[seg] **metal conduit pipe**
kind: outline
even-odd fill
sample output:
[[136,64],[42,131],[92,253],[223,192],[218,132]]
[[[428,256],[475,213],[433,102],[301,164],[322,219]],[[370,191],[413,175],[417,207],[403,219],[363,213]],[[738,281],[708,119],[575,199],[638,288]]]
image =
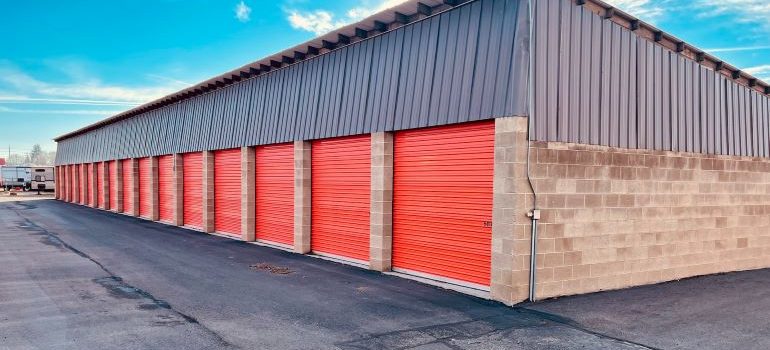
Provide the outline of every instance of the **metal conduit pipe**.
[[533,64],[535,61],[533,45],[534,33],[534,8],[536,0],[528,0],[529,39],[528,89],[528,109],[527,152],[527,178],[530,189],[532,193],[533,203],[533,208],[527,215],[531,220],[531,236],[530,259],[529,290],[528,300],[532,302],[536,301],[535,289],[536,277],[537,232],[537,224],[540,217],[540,212],[537,206],[537,195],[531,177],[531,151],[534,108],[534,73]]

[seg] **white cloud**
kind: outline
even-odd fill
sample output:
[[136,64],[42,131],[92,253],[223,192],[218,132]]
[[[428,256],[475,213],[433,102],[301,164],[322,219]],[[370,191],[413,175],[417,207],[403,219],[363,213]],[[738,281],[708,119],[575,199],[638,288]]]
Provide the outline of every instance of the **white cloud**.
[[152,79],[160,82],[164,82],[171,83],[177,85],[178,85],[183,88],[185,88],[193,86],[194,84],[189,82],[165,76],[154,74],[146,74],[146,76]]
[[250,16],[252,9],[243,1],[241,1],[241,2],[237,4],[234,11],[235,11],[235,18],[239,20],[241,22],[246,22],[250,21]]
[[345,25],[346,23],[342,21],[335,21],[332,13],[322,10],[318,10],[310,12],[302,12],[295,10],[290,10],[287,18],[292,28],[308,31],[320,36],[334,29]]
[[89,115],[108,116],[116,114],[123,110],[66,110],[54,109],[50,110],[46,109],[24,109],[12,108],[0,106],[0,113],[13,113],[36,114],[47,114],[70,115]]
[[90,78],[66,83],[55,83],[39,80],[25,73],[7,62],[0,62],[0,82],[8,89],[12,89],[12,94],[22,97],[20,100],[40,99],[69,101],[70,104],[77,104],[80,100],[84,104],[90,104],[102,102],[119,102],[129,105],[143,103],[166,95],[178,89],[177,84],[167,84],[159,86],[150,86],[130,87],[104,84],[97,79]]
[[766,30],[770,30],[770,3],[766,0],[697,0],[696,5],[702,9],[706,10],[705,16],[709,16],[731,14],[731,19],[739,22],[748,23],[754,23],[760,25]]
[[647,21],[654,21],[665,13],[662,5],[667,1],[665,0],[661,0],[657,1],[653,0],[604,0],[608,3],[634,16]]
[[95,100],[71,99],[41,98],[36,98],[20,95],[6,95],[0,94],[0,103],[11,104],[44,104],[67,105],[77,105],[100,106],[136,106],[141,103],[136,102],[123,102],[117,101]]
[[375,3],[374,5],[363,4],[359,6],[353,8],[347,11],[347,16],[355,21],[360,20],[381,11],[394,7],[403,3],[408,0],[384,0]]
[[770,50],[770,46],[744,46],[742,47],[729,47],[719,48],[705,49],[703,50],[711,53],[732,52],[749,51],[753,51]]
[[765,81],[770,81],[770,64],[766,65],[763,65],[745,68],[742,70],[749,74],[756,76],[756,77]]
[[395,6],[405,2],[407,0],[382,0],[373,2],[367,1],[359,5],[349,9],[344,14],[339,15],[327,10],[322,9],[310,11],[301,11],[294,9],[287,10],[288,15],[287,19],[293,28],[306,31],[311,32],[319,36],[346,25],[363,19],[378,12]]

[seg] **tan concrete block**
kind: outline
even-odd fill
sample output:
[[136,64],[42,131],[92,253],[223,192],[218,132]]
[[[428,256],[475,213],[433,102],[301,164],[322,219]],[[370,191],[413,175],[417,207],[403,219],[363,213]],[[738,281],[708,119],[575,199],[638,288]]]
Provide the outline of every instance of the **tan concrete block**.
[[203,187],[202,191],[203,195],[202,202],[203,208],[202,219],[203,231],[207,233],[213,233],[215,230],[215,199],[214,192],[215,188],[214,179],[214,153],[211,151],[204,151],[202,160],[203,170]]
[[294,146],[295,179],[294,208],[294,246],[295,252],[304,254],[310,252],[311,248],[311,177],[311,143],[306,141],[295,141]]
[[245,241],[255,241],[256,207],[256,170],[255,166],[256,162],[256,149],[253,147],[241,147],[241,187],[243,194],[241,202],[241,239]]

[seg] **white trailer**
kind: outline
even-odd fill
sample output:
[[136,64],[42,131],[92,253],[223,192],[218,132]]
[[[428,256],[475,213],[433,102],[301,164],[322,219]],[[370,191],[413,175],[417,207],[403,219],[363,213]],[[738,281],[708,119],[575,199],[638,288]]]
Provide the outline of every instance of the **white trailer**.
[[0,168],[0,173],[2,176],[2,186],[7,190],[15,188],[22,188],[27,191],[30,187],[31,175],[30,168],[25,166],[4,166]]
[[55,190],[55,174],[53,166],[30,166],[31,180],[31,190],[50,191]]

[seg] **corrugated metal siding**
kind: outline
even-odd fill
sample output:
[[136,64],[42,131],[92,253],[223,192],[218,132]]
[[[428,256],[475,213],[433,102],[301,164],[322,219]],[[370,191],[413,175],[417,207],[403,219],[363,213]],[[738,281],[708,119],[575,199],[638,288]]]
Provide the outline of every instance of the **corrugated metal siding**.
[[59,142],[56,164],[138,157],[315,139],[465,122],[527,113],[528,32],[526,0],[477,0],[451,10],[264,75],[171,105]]
[[697,63],[648,40],[567,0],[538,0],[535,10],[534,58],[534,100],[533,137],[537,140],[594,144],[619,147],[747,156],[769,156],[768,123],[770,112],[766,107],[770,99]]

